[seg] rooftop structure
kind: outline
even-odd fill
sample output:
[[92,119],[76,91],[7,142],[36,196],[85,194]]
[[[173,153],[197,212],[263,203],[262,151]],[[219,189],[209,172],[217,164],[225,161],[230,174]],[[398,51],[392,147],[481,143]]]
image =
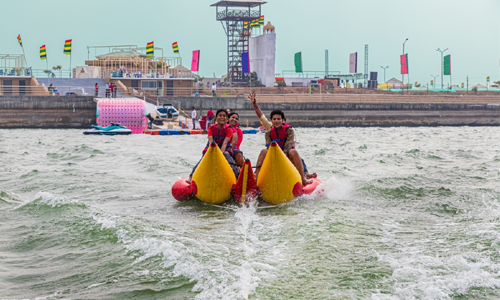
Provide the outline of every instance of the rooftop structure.
[[242,72],[242,59],[241,54],[249,51],[249,35],[248,28],[244,29],[244,21],[248,22],[261,17],[261,5],[265,4],[266,2],[258,0],[251,1],[243,0],[233,0],[227,1],[223,0],[215,3],[210,6],[216,7],[216,19],[221,22],[227,36],[227,44],[228,58],[227,62],[228,78],[230,82],[248,82],[248,75]]
[[[142,78],[147,77],[166,78],[179,77],[174,68],[182,64],[182,57],[163,57],[163,48],[154,47],[155,54],[158,53],[162,55],[146,56],[146,47],[139,47],[136,45],[119,45],[117,46],[88,46],[88,53],[89,59],[84,63],[90,67],[97,67],[100,78],[117,78],[121,77]],[[95,60],[90,60],[90,52],[93,50],[95,56]],[[107,51],[106,53],[98,54],[99,50],[103,50]],[[183,75],[187,74],[184,71]]]
[[25,63],[25,58],[24,54],[0,54],[0,76],[29,76],[29,71],[26,70]]

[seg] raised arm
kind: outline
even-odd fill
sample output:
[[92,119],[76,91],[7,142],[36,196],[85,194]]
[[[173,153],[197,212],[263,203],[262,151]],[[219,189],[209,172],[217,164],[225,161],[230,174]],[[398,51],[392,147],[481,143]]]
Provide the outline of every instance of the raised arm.
[[250,93],[248,97],[247,97],[251,102],[253,106],[254,110],[256,113],[259,119],[260,119],[263,114],[256,101],[256,94],[254,93]]
[[256,95],[255,93],[251,93],[248,97],[248,98],[251,102],[256,113],[263,127],[268,131],[271,129],[272,125],[267,119],[262,112],[256,101]]

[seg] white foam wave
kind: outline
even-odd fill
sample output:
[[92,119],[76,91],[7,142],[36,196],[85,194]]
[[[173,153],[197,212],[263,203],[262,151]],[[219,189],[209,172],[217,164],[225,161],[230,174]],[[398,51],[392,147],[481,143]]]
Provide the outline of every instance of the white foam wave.
[[109,216],[99,215],[96,215],[92,216],[96,223],[101,224],[101,230],[103,229],[107,229],[116,228],[116,222],[117,216]]
[[[161,268],[166,269],[175,277],[185,277],[191,282],[196,282],[192,290],[197,293],[194,299],[247,299],[248,295],[253,294],[261,281],[273,277],[274,266],[280,259],[281,247],[275,237],[280,231],[279,220],[262,220],[256,213],[256,205],[236,209],[235,219],[237,224],[233,229],[219,233],[225,235],[236,234],[234,239],[240,239],[241,243],[234,245],[222,242],[216,239],[202,238],[195,232],[193,237],[165,230],[147,229],[139,235],[136,228],[129,227],[121,220],[111,216],[97,215],[92,217],[98,224],[102,224],[101,229],[117,228],[116,233],[119,241],[135,259],[134,265],[149,259],[161,259]],[[143,271],[142,275],[147,275],[150,271]]]
[[[382,242],[391,248],[389,253],[375,253],[379,260],[388,263],[393,271],[390,281],[393,287],[393,295],[375,293],[372,299],[451,299],[461,295],[467,295],[470,288],[487,288],[498,289],[500,285],[500,264],[490,258],[491,251],[474,251],[480,248],[485,248],[478,243],[478,248],[474,249],[474,238],[467,238],[470,242],[457,245],[460,249],[452,250],[452,246],[440,236],[434,236],[430,233],[426,239],[417,240],[401,238],[399,233],[407,231],[402,225],[394,220],[386,220],[383,224],[383,235]],[[477,240],[481,240],[485,235],[492,234],[491,230],[477,230],[466,233],[467,236],[474,235]],[[447,224],[450,235],[459,230],[456,223]],[[499,234],[494,234],[493,239],[497,238]],[[443,223],[435,225],[442,227]],[[492,248],[496,248],[493,242]],[[429,228],[427,232],[432,232]]]
[[467,294],[469,288],[496,288],[500,287],[500,280],[497,276],[499,270],[499,266],[486,257],[478,257],[478,253],[470,253],[448,256],[431,256],[421,253],[415,249],[406,249],[398,253],[394,253],[382,255],[378,255],[379,260],[388,262],[393,270],[392,279],[394,283],[394,296],[377,295],[377,299],[451,299],[455,296]]
[[340,179],[340,180],[335,177],[332,177],[318,185],[314,192],[309,195],[305,195],[301,196],[301,199],[312,200],[324,197],[328,198],[328,199],[337,201],[340,200],[344,200],[350,197],[353,189],[353,185],[350,180],[344,179]]
[[20,205],[15,207],[14,210],[18,209],[27,205],[35,202],[39,205],[47,205],[53,207],[59,207],[63,205],[70,204],[77,204],[80,202],[76,199],[70,199],[64,196],[58,195],[48,192],[40,191],[34,196]]

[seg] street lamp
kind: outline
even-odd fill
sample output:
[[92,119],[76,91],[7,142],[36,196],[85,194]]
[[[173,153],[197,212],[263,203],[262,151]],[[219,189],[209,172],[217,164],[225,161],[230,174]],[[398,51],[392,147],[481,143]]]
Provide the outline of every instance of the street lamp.
[[384,68],[384,84],[386,81],[386,69],[390,67],[389,66],[383,67],[384,66],[380,66],[383,70]]
[[434,85],[433,83],[433,88],[435,88],[435,83],[436,77],[439,77],[441,75],[435,75],[437,76],[431,75],[430,76],[434,78],[433,81]]
[[438,49],[435,50],[441,53],[441,84],[442,82],[441,89],[445,88],[444,87],[443,80],[444,73],[443,75],[444,72],[443,59],[443,53],[447,50],[449,49],[447,47],[445,50],[441,50],[439,47]]
[[[405,44],[408,40],[408,39],[407,37],[403,44],[403,55],[405,55],[405,51],[404,50]],[[402,75],[402,82],[403,86],[402,91],[404,91],[404,72]]]

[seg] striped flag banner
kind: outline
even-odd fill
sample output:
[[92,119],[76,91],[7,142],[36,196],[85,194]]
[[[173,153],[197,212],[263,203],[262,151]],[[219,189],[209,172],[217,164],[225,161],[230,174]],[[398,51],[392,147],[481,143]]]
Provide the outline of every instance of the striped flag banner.
[[46,51],[46,46],[44,45],[40,47],[40,58],[41,60],[45,60],[47,58]]
[[17,38],[18,39],[18,43],[19,43],[21,47],[23,47],[22,44],[22,42],[20,34],[19,34]]
[[244,25],[243,26],[244,30],[248,30],[249,28],[249,22],[248,21],[244,21]]
[[146,56],[149,57],[154,56],[154,42],[149,42],[151,43],[147,43],[146,52]]
[[252,20],[251,24],[251,28],[259,27],[259,19],[254,19],[256,20]]
[[179,53],[178,43],[176,42],[175,41],[172,45],[173,51],[175,53]]
[[487,76],[487,82],[490,82],[490,76]]
[[70,40],[66,40],[64,46],[64,54],[69,55],[71,55],[72,45],[72,39],[68,39]]
[[259,25],[264,25],[264,16],[261,16],[259,20]]

